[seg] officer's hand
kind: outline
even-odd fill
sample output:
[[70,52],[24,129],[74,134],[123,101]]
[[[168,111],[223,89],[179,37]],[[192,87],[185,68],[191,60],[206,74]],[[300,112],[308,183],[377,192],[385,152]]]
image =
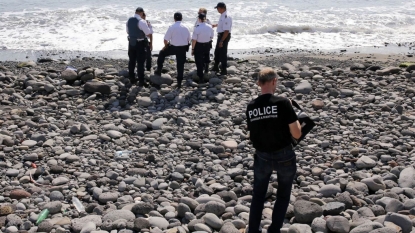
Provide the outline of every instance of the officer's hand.
[[212,24],[212,28],[218,27],[217,26],[217,24]]
[[194,50],[192,50],[191,55],[194,56]]
[[154,50],[153,49],[152,43],[150,43],[150,51]]
[[223,42],[219,42],[219,48],[222,48],[223,46]]

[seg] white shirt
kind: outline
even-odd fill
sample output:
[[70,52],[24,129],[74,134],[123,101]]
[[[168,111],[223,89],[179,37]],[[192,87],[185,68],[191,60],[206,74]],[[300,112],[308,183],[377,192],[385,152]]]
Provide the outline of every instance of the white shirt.
[[[147,24],[150,30],[150,34],[153,34],[153,29],[151,23],[148,21],[147,20]],[[149,39],[148,35],[147,36]]]
[[171,45],[176,46],[183,46],[188,45],[188,44],[191,39],[191,37],[189,29],[180,22],[182,21],[176,21],[173,25],[169,27],[163,39],[169,41]]
[[220,33],[225,32],[223,31],[228,30],[230,34],[231,33],[232,23],[232,18],[226,11],[221,14],[217,27],[217,32]]
[[206,43],[212,40],[214,36],[214,31],[211,25],[210,25],[205,22],[202,22],[198,25],[197,25],[193,33],[192,38],[194,40],[195,40],[200,43]]
[[[136,14],[133,16],[139,20],[138,23],[138,28],[143,31],[146,36],[150,34],[152,34],[152,30],[150,30],[150,29],[146,21],[147,20],[142,20],[140,16],[141,15]],[[128,28],[128,20],[126,24],[126,29],[127,33],[129,33]]]
[[[200,18],[197,18],[195,23],[194,26],[195,27],[200,24],[199,19]],[[206,19],[206,24],[212,25],[212,24],[209,19]]]

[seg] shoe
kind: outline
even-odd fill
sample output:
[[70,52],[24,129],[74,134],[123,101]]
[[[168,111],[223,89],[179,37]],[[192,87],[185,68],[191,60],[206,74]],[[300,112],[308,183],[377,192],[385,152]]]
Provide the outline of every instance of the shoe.
[[197,83],[202,84],[204,83],[204,77],[200,78],[199,76],[199,82]]
[[209,63],[205,63],[204,72],[205,74],[209,72]]
[[134,85],[136,84],[138,80],[136,79],[134,79],[130,78],[130,82],[133,86]]
[[154,74],[160,76],[161,76],[161,70],[158,70],[158,69],[154,71]]
[[212,71],[217,72],[219,72],[219,68],[218,65],[214,65],[214,68],[213,66]]
[[220,77],[221,76],[227,75],[227,72],[225,71],[221,71],[220,73]]
[[151,67],[147,67],[146,69],[147,71],[151,71]]
[[140,87],[149,87],[149,84],[148,83],[143,81],[144,82],[139,82],[138,85]]

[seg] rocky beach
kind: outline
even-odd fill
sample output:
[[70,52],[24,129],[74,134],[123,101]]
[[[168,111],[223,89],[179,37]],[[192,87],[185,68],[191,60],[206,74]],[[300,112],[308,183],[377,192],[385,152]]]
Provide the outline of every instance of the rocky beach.
[[[291,199],[282,233],[415,233],[415,140],[415,58],[411,56],[370,54],[308,54],[265,54],[234,59],[229,62],[228,75],[219,77],[212,73],[206,75],[204,84],[198,84],[194,63],[185,64],[185,78],[181,92],[175,90],[175,60],[166,61],[162,76],[154,76],[152,72],[146,72],[146,78],[153,86],[146,88],[128,87],[127,60],[101,59],[84,57],[69,60],[44,58],[27,62],[0,62],[0,223],[0,232],[34,232],[131,233],[135,232],[170,233],[238,233],[246,230],[252,194],[254,151],[249,141],[249,133],[246,129],[245,112],[247,103],[260,94],[256,84],[256,74],[263,67],[273,67],[280,74],[277,94],[294,99],[302,106],[317,125],[304,141],[296,147],[298,171],[294,183]],[[264,233],[269,225],[278,184],[275,173],[269,185],[262,223]],[[86,211],[78,211],[72,201],[73,196],[79,199]],[[40,213],[46,209],[50,212],[46,218],[36,225]]]

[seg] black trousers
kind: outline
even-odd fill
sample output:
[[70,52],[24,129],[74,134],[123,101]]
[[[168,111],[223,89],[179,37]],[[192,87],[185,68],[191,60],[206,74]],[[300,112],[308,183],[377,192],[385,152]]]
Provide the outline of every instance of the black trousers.
[[146,69],[149,71],[151,69],[152,63],[152,54],[150,48],[150,46],[147,46],[146,49]]
[[221,68],[222,72],[226,72],[227,66],[227,56],[228,44],[231,38],[231,34],[229,33],[223,44],[222,48],[219,47],[219,45],[221,41],[223,33],[219,33],[218,36],[215,50],[214,55],[215,66],[218,66],[219,63],[221,63]]
[[160,70],[162,69],[164,61],[167,56],[174,55],[176,56],[177,70],[177,80],[180,85],[182,81],[184,73],[184,65],[186,61],[186,53],[188,49],[188,46],[174,46],[170,45],[165,49],[160,51],[157,61],[157,69]]
[[197,74],[199,78],[203,79],[203,74],[205,66],[208,66],[210,62],[210,54],[211,44],[210,42],[204,43],[202,43],[196,42],[194,53],[195,61],[197,69]]
[[135,67],[137,63],[137,73],[139,82],[144,82],[144,65],[146,57],[147,52],[145,46],[146,48],[144,41],[138,41],[134,47],[129,44],[128,54],[129,58],[129,63],[128,67],[129,71],[129,77],[131,82],[136,82],[135,73]]

